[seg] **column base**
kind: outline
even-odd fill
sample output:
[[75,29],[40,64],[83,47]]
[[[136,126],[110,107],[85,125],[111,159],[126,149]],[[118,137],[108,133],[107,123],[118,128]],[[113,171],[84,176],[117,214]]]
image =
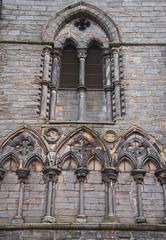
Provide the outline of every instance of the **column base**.
[[146,219],[143,217],[138,217],[134,220],[136,220],[136,223],[146,223]]
[[19,224],[24,223],[24,220],[22,216],[16,216],[12,221],[13,224]]
[[56,218],[51,216],[45,216],[42,222],[45,223],[56,223]]
[[83,213],[82,215],[78,215],[76,218],[76,223],[86,223],[87,221],[86,217]]
[[166,217],[165,217],[162,222],[164,224],[166,224]]
[[104,217],[102,222],[105,223],[120,223],[120,221],[118,217],[114,216],[106,216]]

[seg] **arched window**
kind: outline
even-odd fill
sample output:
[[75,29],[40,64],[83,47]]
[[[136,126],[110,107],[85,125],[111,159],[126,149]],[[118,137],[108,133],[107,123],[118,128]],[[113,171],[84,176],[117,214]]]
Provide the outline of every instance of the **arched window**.
[[62,53],[61,64],[60,78],[59,85],[60,88],[76,88],[78,87],[79,73],[79,63],[77,55],[77,52],[75,46],[71,43],[73,42],[68,41],[63,49]]
[[[119,47],[110,47],[110,43],[118,41],[118,36],[117,29],[113,26],[111,21],[103,22],[102,18],[98,19],[99,13],[95,17],[89,10],[89,13],[83,10],[80,4],[74,7],[79,8],[79,11],[73,11],[73,15],[69,14],[68,19],[65,12],[65,15],[62,19],[61,27],[57,28],[55,34],[51,37],[54,44],[52,51],[45,48],[43,63],[43,80],[41,104],[41,115],[47,119],[48,115],[51,121],[62,122],[89,122],[93,123],[100,122],[113,122],[115,118],[122,115],[121,96],[121,86],[122,72],[120,68],[122,67],[121,55]],[[50,98],[50,107],[48,113],[48,98]],[[52,32],[54,32],[55,30],[52,25]],[[52,63],[52,70],[50,67],[50,63]],[[51,86],[50,93],[48,86]],[[50,69],[52,74],[50,76]]]
[[97,44],[96,42],[93,42],[88,49],[87,57],[86,61],[85,72],[85,86],[90,89],[102,89],[103,87],[103,80],[102,63],[102,52],[100,48]]

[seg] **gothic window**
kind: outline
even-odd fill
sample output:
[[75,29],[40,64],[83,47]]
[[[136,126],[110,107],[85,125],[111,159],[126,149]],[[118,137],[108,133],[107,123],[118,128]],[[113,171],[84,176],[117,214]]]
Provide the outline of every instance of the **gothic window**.
[[60,78],[59,87],[62,88],[76,88],[78,87],[79,73],[79,65],[76,48],[74,46],[72,43],[68,42],[64,48],[62,52],[61,65]]
[[[118,117],[122,115],[121,86],[121,66],[120,62],[121,56],[119,47],[117,47],[118,39],[117,27],[115,27],[109,17],[99,11],[92,9],[92,13],[87,9],[76,4],[71,8],[66,9],[65,16],[57,15],[57,19],[47,26],[45,34],[47,35],[45,40],[52,40],[54,44],[53,49],[44,48],[43,71],[43,76],[41,100],[41,115],[44,117],[56,122],[76,122],[78,121],[88,123],[104,122],[111,123]],[[48,106],[48,98],[50,98],[49,107]],[[111,48],[110,42],[114,42]],[[56,25],[61,26],[55,29]]]
[[88,49],[87,57],[86,61],[85,74],[85,86],[89,89],[102,89],[103,87],[103,80],[102,63],[102,52],[99,46],[94,42]]

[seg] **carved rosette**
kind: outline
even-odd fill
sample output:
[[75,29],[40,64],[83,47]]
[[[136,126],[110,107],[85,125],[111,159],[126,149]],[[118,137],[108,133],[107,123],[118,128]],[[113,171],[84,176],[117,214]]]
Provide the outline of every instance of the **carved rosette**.
[[61,171],[61,169],[56,167],[51,166],[47,166],[43,171],[44,176],[44,180],[47,182],[52,181],[57,182],[58,180],[58,176],[60,175]]
[[85,167],[80,167],[76,169],[75,173],[79,182],[84,182],[86,178],[88,173],[88,169]]
[[17,173],[18,178],[20,181],[21,182],[25,183],[25,182],[27,179],[29,175],[29,172],[31,172],[27,169],[22,168],[21,170],[21,168],[16,170],[16,175]]
[[0,181],[2,181],[4,177],[5,173],[5,170],[2,168],[0,168]]
[[133,170],[131,174],[132,174],[133,177],[135,182],[137,183],[135,184],[142,184],[144,179],[144,177],[146,173],[146,171],[142,169],[135,169],[137,170]]
[[166,169],[161,169],[157,171],[156,170],[155,174],[161,184],[161,185],[166,184]]
[[118,173],[119,173],[117,169],[113,167],[107,167],[103,169],[102,172],[102,180],[107,183],[110,183],[111,181],[115,183],[117,181]]

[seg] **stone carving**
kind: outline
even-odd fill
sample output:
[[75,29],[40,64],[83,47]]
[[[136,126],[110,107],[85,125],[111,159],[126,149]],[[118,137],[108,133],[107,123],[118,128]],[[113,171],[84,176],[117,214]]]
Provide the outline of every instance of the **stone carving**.
[[58,129],[56,128],[50,128],[45,130],[45,135],[44,136],[48,143],[52,144],[56,142],[57,142],[60,137],[60,133]]
[[27,134],[25,133],[21,133],[20,135],[15,138],[15,139],[11,141],[11,145],[15,150],[17,153],[23,156],[25,156],[29,154],[34,150],[35,146],[35,142],[33,138]]
[[74,24],[77,28],[78,26],[78,28],[80,31],[84,31],[87,27],[90,27],[90,21],[85,18],[86,17],[82,17],[78,20],[74,22],[76,23]]
[[147,154],[147,150],[146,147],[149,147],[143,143],[143,142],[138,139],[133,139],[133,141],[127,144],[126,147],[126,151],[130,153],[136,157],[134,158],[137,158],[141,156],[145,156]]
[[107,143],[112,143],[116,141],[117,137],[116,133],[114,131],[110,130],[106,132],[103,137],[105,141],[109,142]]

